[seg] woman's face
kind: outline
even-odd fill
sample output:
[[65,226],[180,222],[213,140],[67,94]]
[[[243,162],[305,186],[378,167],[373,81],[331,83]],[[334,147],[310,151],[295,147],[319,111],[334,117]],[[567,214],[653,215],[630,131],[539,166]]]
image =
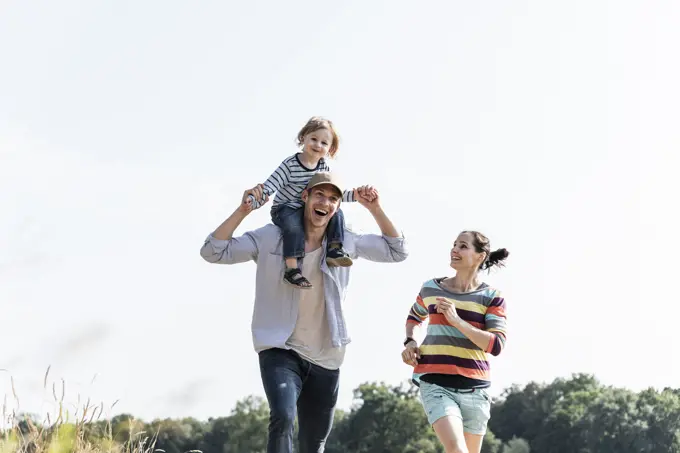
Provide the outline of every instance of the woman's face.
[[485,252],[477,253],[474,244],[474,238],[472,234],[468,233],[461,233],[457,238],[454,243],[450,253],[450,266],[457,271],[466,270],[477,270],[485,258]]

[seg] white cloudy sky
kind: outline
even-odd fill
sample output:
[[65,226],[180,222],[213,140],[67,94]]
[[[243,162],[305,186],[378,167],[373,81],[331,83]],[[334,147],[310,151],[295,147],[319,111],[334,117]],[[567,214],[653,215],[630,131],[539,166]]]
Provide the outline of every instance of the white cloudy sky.
[[[346,309],[353,338],[342,373],[340,407],[350,407],[353,388],[365,381],[400,383],[410,376],[399,357],[405,316],[423,280],[448,273],[448,246],[461,229],[479,229],[512,252],[507,268],[487,278],[507,293],[511,328],[505,353],[493,360],[494,394],[513,383],[549,380],[575,372],[595,373],[604,383],[634,388],[678,385],[680,365],[671,359],[680,345],[672,326],[680,313],[673,284],[678,268],[677,218],[680,81],[679,39],[680,4],[674,1],[464,2],[348,1],[344,2],[90,1],[2,1],[0,15],[0,332],[0,378],[7,393],[13,376],[22,410],[49,410],[49,394],[42,389],[44,370],[51,365],[50,380],[65,379],[69,401],[89,397],[144,418],[227,415],[237,400],[251,394],[263,395],[250,336],[254,265],[228,267],[205,264],[198,254],[203,238],[235,208],[244,189],[264,180],[282,159],[295,151],[293,137],[310,115],[326,115],[336,122],[344,139],[335,167],[349,185],[373,184],[380,188],[386,210],[410,239],[411,258],[399,265],[356,263]],[[370,217],[359,205],[346,205],[347,220],[357,229],[376,231]],[[267,208],[248,217],[241,231],[269,222]]]

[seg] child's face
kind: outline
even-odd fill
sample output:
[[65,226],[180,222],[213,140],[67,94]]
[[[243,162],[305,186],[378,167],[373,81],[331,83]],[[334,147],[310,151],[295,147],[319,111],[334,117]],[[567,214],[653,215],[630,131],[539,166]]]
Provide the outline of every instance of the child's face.
[[303,153],[309,157],[314,159],[318,159],[326,156],[330,149],[333,139],[333,137],[330,131],[326,129],[320,129],[309,133],[304,137],[303,148]]

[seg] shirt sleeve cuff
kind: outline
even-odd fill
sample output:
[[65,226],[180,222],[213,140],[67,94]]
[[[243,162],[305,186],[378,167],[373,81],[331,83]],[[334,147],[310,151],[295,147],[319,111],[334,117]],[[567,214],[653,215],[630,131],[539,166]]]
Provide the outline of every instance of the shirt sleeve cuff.
[[214,237],[213,233],[210,233],[206,239],[206,243],[207,242],[214,246],[218,248],[224,248],[228,245],[229,241],[230,240],[221,240]]
[[400,231],[398,237],[395,237],[387,236],[383,234],[382,237],[391,245],[397,245],[402,243],[406,240],[402,231]]

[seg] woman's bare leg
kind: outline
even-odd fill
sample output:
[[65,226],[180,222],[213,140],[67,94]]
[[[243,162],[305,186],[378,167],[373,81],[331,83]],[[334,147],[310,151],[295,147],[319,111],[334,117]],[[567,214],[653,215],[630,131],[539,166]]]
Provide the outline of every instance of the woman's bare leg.
[[466,444],[466,437],[464,433],[462,420],[458,417],[452,416],[447,416],[438,419],[433,425],[435,432],[446,453],[469,453]]
[[484,436],[485,435],[481,435],[473,434],[465,432],[464,435],[466,445],[469,453],[480,453]]

